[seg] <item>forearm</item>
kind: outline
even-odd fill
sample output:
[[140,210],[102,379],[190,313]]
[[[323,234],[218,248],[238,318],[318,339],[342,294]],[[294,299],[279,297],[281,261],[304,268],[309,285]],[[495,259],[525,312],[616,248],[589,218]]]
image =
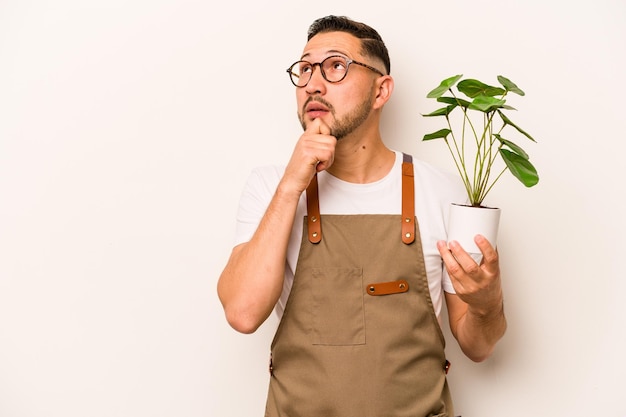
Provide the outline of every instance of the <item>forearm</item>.
[[319,118],[314,120],[299,139],[283,176],[254,235],[250,241],[235,248],[218,282],[218,294],[225,310],[227,320],[233,328],[244,333],[254,332],[271,313],[282,292],[287,249],[299,200],[315,173],[328,168],[332,165],[337,139],[330,135],[330,128]]
[[233,328],[243,333],[253,333],[270,315],[282,291],[287,248],[290,235],[299,198],[299,193],[287,191],[279,186],[251,240],[236,247],[218,281],[218,294],[224,308],[227,320]]
[[456,326],[456,330],[455,335],[464,354],[474,361],[480,362],[488,358],[492,353],[496,344],[502,337],[506,331],[507,325],[501,298],[491,306],[486,307],[474,308],[468,305],[466,312],[460,318]]
[[491,355],[497,343],[505,333],[507,325],[504,313],[498,253],[488,240],[477,234],[475,241],[484,257],[479,266],[470,255],[455,241],[450,242],[438,241],[437,245],[455,290],[456,294],[446,293],[446,302],[448,309],[451,330],[464,353],[471,359],[477,362],[483,361]]

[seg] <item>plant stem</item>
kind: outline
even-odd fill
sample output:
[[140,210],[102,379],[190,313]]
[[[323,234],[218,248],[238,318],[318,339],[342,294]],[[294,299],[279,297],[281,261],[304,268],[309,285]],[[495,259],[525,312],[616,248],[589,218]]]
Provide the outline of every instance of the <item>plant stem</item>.
[[468,193],[469,194],[471,190],[471,187],[469,183],[469,179],[465,167],[464,158],[462,153],[459,150],[458,144],[456,138],[452,129],[451,123],[448,116],[446,114],[446,119],[451,132],[452,139],[454,144],[454,151],[452,148],[447,138],[443,138],[446,144],[452,157],[461,178]]

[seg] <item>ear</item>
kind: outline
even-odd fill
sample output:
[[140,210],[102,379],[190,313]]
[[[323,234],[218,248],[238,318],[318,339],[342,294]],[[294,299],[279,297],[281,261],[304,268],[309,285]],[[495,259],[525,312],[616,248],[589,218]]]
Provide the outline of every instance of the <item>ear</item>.
[[379,109],[383,107],[385,103],[389,100],[393,91],[394,85],[394,80],[390,75],[386,75],[379,78],[376,82],[375,89],[376,87],[376,97],[373,106],[374,109]]

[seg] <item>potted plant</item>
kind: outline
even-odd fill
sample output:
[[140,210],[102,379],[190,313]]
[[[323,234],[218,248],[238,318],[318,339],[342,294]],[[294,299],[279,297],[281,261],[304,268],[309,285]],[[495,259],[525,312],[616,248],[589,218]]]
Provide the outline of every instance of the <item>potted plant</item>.
[[[526,95],[516,84],[502,76],[496,77],[501,86],[492,86],[475,79],[463,79],[461,74],[442,80],[439,86],[428,93],[427,97],[445,105],[423,117],[445,117],[446,127],[435,132],[424,135],[423,141],[442,139],[446,144],[467,192],[468,201],[466,204],[452,203],[449,221],[449,240],[458,240],[469,253],[481,253],[472,241],[476,233],[484,234],[495,247],[500,213],[500,209],[483,206],[483,202],[495,184],[507,170],[528,188],[537,184],[539,179],[536,169],[529,160],[528,154],[519,146],[502,135],[511,131],[534,142],[534,138],[509,119],[504,112],[516,109],[506,104],[505,98],[509,92],[522,96]],[[459,225],[475,227],[466,238],[455,230]],[[488,225],[483,226],[479,219],[485,216],[490,218]],[[470,218],[461,219],[457,217],[461,211],[468,214]],[[459,95],[453,91],[455,85]]]

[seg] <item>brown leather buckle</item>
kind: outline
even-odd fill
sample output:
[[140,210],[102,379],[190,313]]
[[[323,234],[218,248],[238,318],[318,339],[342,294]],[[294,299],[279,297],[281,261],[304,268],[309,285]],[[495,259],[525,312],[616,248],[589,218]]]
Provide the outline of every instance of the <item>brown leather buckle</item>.
[[399,280],[390,282],[376,283],[370,284],[366,286],[366,291],[369,295],[376,296],[387,295],[407,292],[409,288],[409,283],[405,280]]

